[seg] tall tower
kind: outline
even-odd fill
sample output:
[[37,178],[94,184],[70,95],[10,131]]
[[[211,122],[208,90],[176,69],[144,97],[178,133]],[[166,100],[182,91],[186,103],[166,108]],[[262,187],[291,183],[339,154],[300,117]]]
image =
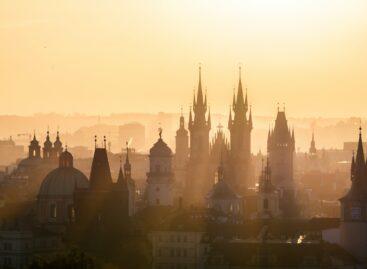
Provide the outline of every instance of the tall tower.
[[188,161],[189,155],[189,141],[188,132],[185,128],[185,122],[183,114],[181,112],[179,129],[176,132],[176,150],[174,158],[175,173],[175,177],[176,183],[178,183],[181,190],[183,186],[184,187],[186,175],[186,169]]
[[285,111],[280,111],[278,107],[278,111],[273,131],[269,131],[267,145],[269,158],[272,168],[272,182],[280,191],[280,207],[284,216],[289,217],[293,217],[296,212],[294,187],[293,168],[295,145],[294,131],[291,132],[288,126]]
[[340,241],[342,246],[349,252],[362,262],[367,262],[367,254],[366,250],[367,240],[367,217],[366,213],[367,203],[367,170],[364,156],[361,129],[360,127],[358,146],[356,158],[352,157],[351,172],[351,187],[348,193],[340,199],[341,207]]
[[47,130],[46,140],[45,140],[43,148],[43,159],[48,160],[50,160],[52,157],[52,150],[53,152],[52,143],[50,140],[49,131]]
[[160,131],[159,139],[153,146],[150,150],[150,156],[149,154],[150,164],[150,169],[147,175],[147,185],[146,189],[147,205],[150,206],[173,206],[173,191],[174,175],[172,172],[172,151],[163,140],[161,136],[163,131]]
[[30,143],[29,148],[29,158],[40,158],[40,150],[41,148],[37,139],[36,138],[35,134],[34,133],[33,139]]
[[[135,214],[136,210],[135,206],[136,202],[136,189],[135,182],[132,178],[131,173],[131,166],[129,156],[129,149],[127,145],[126,148],[126,157],[124,167],[124,171],[126,182],[127,182],[129,199],[129,216],[131,216]],[[128,143],[125,144],[128,145]]]
[[57,133],[56,139],[54,143],[54,157],[57,158],[60,156],[63,150],[62,143],[60,139],[59,132],[58,130]]
[[280,215],[279,204],[279,200],[278,193],[271,181],[271,169],[269,163],[269,159],[267,159],[266,167],[262,169],[262,172],[259,179],[259,184],[257,204],[257,210],[258,218],[266,219],[271,218],[277,217]]
[[203,95],[201,77],[201,67],[199,67],[199,78],[197,94],[193,100],[193,116],[191,109],[189,116],[190,146],[190,156],[188,164],[188,171],[186,181],[185,196],[184,200],[189,204],[205,204],[205,196],[211,187],[213,182],[210,182],[209,177],[209,134],[211,127],[211,120],[210,111],[208,112],[208,116],[206,116],[207,112],[207,97]]
[[239,189],[241,193],[245,193],[251,173],[251,133],[253,126],[251,108],[248,114],[248,104],[247,91],[244,99],[241,77],[241,67],[239,70],[239,82],[238,84],[237,99],[234,93],[232,108],[234,116],[232,120],[232,111],[230,111],[228,126],[230,132],[231,148],[231,170],[233,174],[232,176],[233,182],[232,183],[234,187]]

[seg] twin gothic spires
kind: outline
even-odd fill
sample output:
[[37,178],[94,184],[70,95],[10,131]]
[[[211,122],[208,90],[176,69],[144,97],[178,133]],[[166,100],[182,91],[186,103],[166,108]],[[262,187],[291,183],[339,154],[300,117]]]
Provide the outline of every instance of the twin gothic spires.
[[[247,119],[248,105],[247,88],[245,96],[244,95],[242,86],[241,71],[241,67],[239,67],[239,80],[238,85],[237,98],[234,92],[233,96],[232,107],[230,110],[228,125],[229,130],[230,129],[234,126],[237,125],[245,125],[247,124],[251,130],[253,126],[252,125],[252,115],[251,106],[250,108],[249,115]],[[232,111],[233,109],[234,114],[234,118],[232,120]]]
[[199,79],[198,86],[197,95],[194,94],[193,101],[193,106],[192,108],[194,113],[194,117],[192,116],[192,112],[190,108],[189,121],[189,129],[191,129],[195,126],[196,127],[206,127],[210,129],[211,127],[211,121],[210,108],[208,113],[207,120],[206,117],[206,113],[208,109],[207,102],[207,95],[204,96],[202,88],[201,75],[201,66],[199,66]]

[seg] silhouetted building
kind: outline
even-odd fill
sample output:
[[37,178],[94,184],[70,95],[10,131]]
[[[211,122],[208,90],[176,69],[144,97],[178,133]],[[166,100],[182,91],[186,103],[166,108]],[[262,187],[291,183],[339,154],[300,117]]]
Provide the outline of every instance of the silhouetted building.
[[176,146],[174,158],[174,164],[175,182],[176,188],[178,192],[178,196],[182,196],[182,193],[185,186],[186,175],[186,171],[189,157],[189,141],[188,132],[185,127],[185,122],[184,117],[181,113],[180,119],[180,123],[179,128],[176,132]]
[[262,219],[266,219],[278,217],[281,213],[279,207],[279,195],[277,190],[274,186],[271,181],[271,170],[268,159],[266,165],[263,169],[259,179],[258,195],[257,208],[257,217]]
[[44,225],[48,228],[53,229],[59,229],[73,222],[75,217],[74,200],[74,190],[80,188],[88,188],[89,184],[87,177],[80,171],[73,166],[73,156],[66,150],[59,156],[59,167],[52,171],[46,176],[41,185],[37,198],[37,219],[39,224]]
[[147,174],[146,199],[148,206],[173,206],[174,200],[174,192],[173,188],[174,180],[174,174],[172,171],[172,151],[163,140],[161,136],[162,134],[160,130],[159,139],[153,146],[150,150],[149,160],[150,162],[150,168]]
[[190,146],[190,158],[189,158],[187,178],[185,193],[185,202],[191,204],[204,204],[204,197],[211,187],[212,182],[209,176],[209,132],[211,128],[211,120],[210,111],[208,112],[208,116],[206,116],[208,108],[207,105],[207,97],[203,94],[201,78],[201,69],[199,66],[199,80],[197,94],[194,98],[193,103],[193,116],[191,109],[189,116]]
[[341,236],[340,241],[342,246],[362,262],[367,262],[367,254],[366,250],[367,240],[367,216],[366,212],[367,206],[367,170],[362,141],[361,128],[360,129],[358,147],[356,157],[352,156],[351,173],[351,187],[347,194],[340,199],[341,205],[341,221],[340,230]]
[[280,192],[280,206],[283,216],[288,217],[293,217],[297,215],[297,209],[295,197],[294,170],[294,164],[293,166],[294,158],[295,144],[294,131],[290,131],[288,127],[285,111],[281,111],[278,109],[277,117],[276,117],[274,129],[269,131],[267,144],[268,152],[272,170],[272,182],[276,188],[278,188]]
[[0,165],[7,165],[12,164],[17,160],[24,157],[25,152],[24,151],[24,147],[21,145],[16,145],[16,144],[12,138],[11,136],[9,139],[4,140],[0,140]]
[[213,209],[217,211],[221,214],[223,214],[223,221],[233,223],[239,223],[243,221],[243,202],[242,197],[235,192],[228,183],[228,179],[225,177],[223,163],[221,162],[218,168],[217,175],[217,181],[212,188],[207,197],[208,208]]
[[237,96],[233,95],[232,109],[234,114],[232,120],[232,110],[229,115],[228,128],[230,131],[231,153],[230,165],[231,169],[233,182],[231,183],[235,188],[240,190],[244,194],[247,189],[251,174],[251,133],[253,126],[251,108],[248,115],[248,104],[247,91],[245,99],[243,93],[241,77],[241,68],[240,73]]
[[93,229],[103,228],[108,229],[108,227],[114,226],[115,227],[127,221],[129,216],[129,192],[128,185],[125,178],[120,176],[120,177],[115,184],[112,180],[106,147],[100,148],[96,147],[93,158],[89,183],[89,188],[77,188],[74,193],[76,220],[78,224],[86,226]]

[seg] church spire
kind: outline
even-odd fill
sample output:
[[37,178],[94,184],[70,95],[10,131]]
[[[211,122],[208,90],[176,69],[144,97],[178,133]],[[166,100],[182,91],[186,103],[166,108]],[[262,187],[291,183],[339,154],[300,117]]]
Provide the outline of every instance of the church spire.
[[131,177],[131,165],[129,159],[129,151],[128,142],[126,142],[126,157],[124,167],[124,171],[126,179],[130,179]]
[[210,106],[209,109],[207,122],[207,124],[210,130],[211,127],[211,117]]
[[251,130],[253,128],[252,113],[252,106],[250,106],[249,119],[249,126]]
[[359,131],[359,137],[357,151],[355,159],[355,179],[359,181],[361,180],[364,181],[367,175],[366,167],[365,163],[363,146],[362,137],[362,129],[360,126]]
[[228,129],[230,129],[232,125],[232,111],[230,110],[232,110],[230,106],[229,112],[228,127]]

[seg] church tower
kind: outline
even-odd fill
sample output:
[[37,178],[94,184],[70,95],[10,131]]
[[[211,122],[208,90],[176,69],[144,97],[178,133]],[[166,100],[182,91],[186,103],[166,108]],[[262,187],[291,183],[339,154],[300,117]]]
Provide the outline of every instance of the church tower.
[[259,179],[259,184],[257,204],[257,212],[258,218],[265,219],[274,218],[280,216],[279,203],[279,198],[278,193],[271,181],[271,169],[269,163],[269,159],[267,159],[266,167],[262,169],[262,172]]
[[183,114],[181,113],[179,125],[180,123],[179,128],[176,132],[176,150],[174,158],[175,173],[175,177],[176,183],[180,185],[181,188],[184,187],[186,175],[186,169],[188,161],[189,155],[189,141],[188,132],[185,127],[185,122]]
[[[135,182],[132,178],[131,173],[131,166],[129,156],[129,149],[127,145],[126,148],[126,157],[124,165],[124,175],[127,185],[128,189],[129,205],[129,216],[131,216],[135,214],[136,210],[135,206],[136,202],[136,189]],[[128,144],[129,143],[125,144],[128,145]]]
[[316,159],[317,155],[316,142],[315,144],[314,132],[312,132],[312,137],[309,150],[309,155],[311,159]]
[[39,158],[41,157],[40,150],[41,148],[37,139],[35,133],[31,142],[30,141],[29,150],[29,158]]
[[190,146],[190,156],[188,164],[188,172],[186,180],[185,196],[184,200],[190,204],[204,204],[205,200],[204,198],[211,187],[213,182],[210,182],[209,177],[209,134],[211,127],[211,121],[210,110],[207,114],[207,97],[203,95],[201,76],[201,67],[199,67],[199,78],[197,94],[193,100],[193,116],[191,109],[189,116]]
[[59,157],[63,151],[62,143],[60,139],[59,132],[58,130],[57,132],[56,139],[54,143],[54,150],[53,148],[54,153],[53,153],[55,158],[59,158]]
[[45,140],[43,148],[43,159],[46,160],[50,160],[52,157],[52,153],[53,149],[52,146],[52,142],[50,140],[49,130],[47,130],[46,140]]
[[239,78],[237,98],[234,93],[232,108],[234,114],[232,120],[232,111],[230,111],[228,126],[230,132],[231,148],[231,154],[232,178],[234,181],[232,183],[234,187],[239,189],[241,193],[245,193],[251,173],[251,132],[253,127],[252,122],[252,117],[251,108],[248,114],[248,104],[247,91],[244,99],[241,77],[241,67],[239,70]]
[[172,172],[172,151],[162,139],[162,130],[160,130],[159,139],[153,146],[150,150],[149,161],[150,159],[150,169],[147,174],[147,178],[146,197],[148,206],[173,206],[173,191],[174,175]]
[[272,168],[272,182],[280,191],[280,207],[284,216],[289,217],[293,217],[296,213],[293,172],[293,168],[295,145],[294,131],[290,131],[284,110],[280,111],[278,107],[278,111],[273,131],[269,131],[267,145],[269,158]]
[[363,149],[362,137],[360,129],[358,145],[356,157],[352,156],[351,171],[351,187],[348,193],[344,197],[340,199],[341,207],[340,241],[342,246],[349,252],[362,262],[367,262],[367,254],[366,250],[367,242],[367,217],[366,213],[367,205],[367,169]]

